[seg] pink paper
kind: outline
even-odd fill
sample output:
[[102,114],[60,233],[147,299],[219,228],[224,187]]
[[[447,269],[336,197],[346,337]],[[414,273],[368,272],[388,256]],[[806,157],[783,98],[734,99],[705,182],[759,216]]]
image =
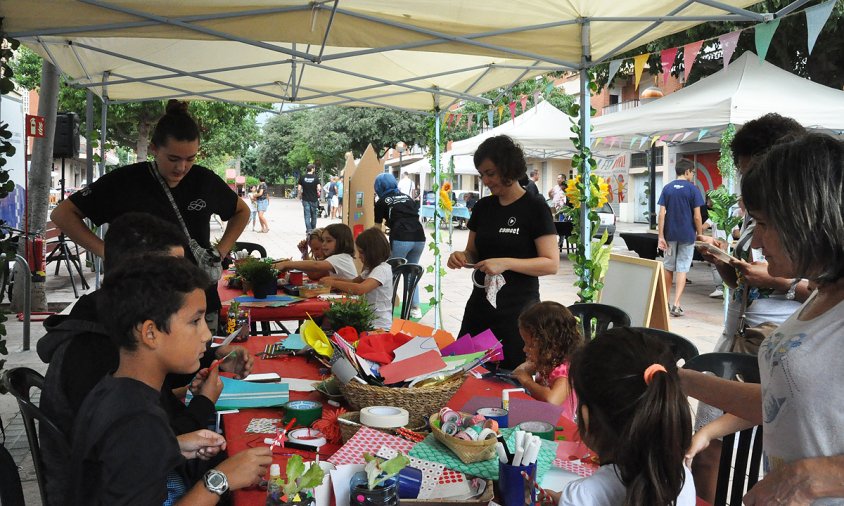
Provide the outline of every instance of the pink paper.
[[441,353],[446,356],[467,354],[485,351],[491,349],[497,350],[491,360],[495,361],[499,361],[504,358],[502,345],[497,339],[491,330],[488,329],[473,337],[468,334],[460,337],[453,343],[442,349]]
[[404,360],[385,365],[380,368],[380,373],[384,380],[384,384],[392,384],[402,382],[415,377],[420,376],[438,371],[446,367],[445,363],[442,359],[438,350],[431,350],[420,355]]
[[[527,421],[545,421],[557,427],[563,408],[564,407],[531,399],[515,398],[511,396],[509,407],[508,423],[509,427],[514,427],[518,424]],[[459,410],[461,411],[474,414],[479,408],[488,407],[501,407],[501,397],[478,396],[471,399]]]

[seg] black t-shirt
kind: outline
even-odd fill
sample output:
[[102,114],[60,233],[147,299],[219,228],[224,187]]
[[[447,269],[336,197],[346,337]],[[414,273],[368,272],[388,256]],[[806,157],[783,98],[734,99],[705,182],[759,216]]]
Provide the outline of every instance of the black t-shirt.
[[375,216],[375,223],[379,224],[386,220],[387,224],[390,229],[390,241],[425,241],[425,235],[423,227],[419,220],[418,205],[411,197],[402,193],[393,193],[377,201],[374,208]]
[[318,187],[320,182],[316,174],[305,174],[300,177],[298,183],[302,188],[302,200],[311,202],[318,201]]
[[[181,228],[173,208],[158,180],[150,171],[151,163],[141,162],[117,169],[105,175],[84,189],[72,194],[70,199],[86,217],[90,218],[96,225],[107,223],[128,212],[145,212],[171,222]],[[212,214],[218,214],[222,220],[227,221],[235,214],[239,197],[222,179],[210,170],[195,164],[175,188],[169,188],[192,237],[203,247],[210,247],[210,222]],[[208,311],[217,311],[221,306],[215,285],[206,291]],[[192,255],[188,249],[186,256],[192,259]]]
[[336,183],[332,182],[328,184],[327,191],[329,197],[333,197],[333,196],[337,195],[337,188]]
[[166,414],[159,404],[159,392],[136,379],[105,376],[90,393],[83,404],[76,421],[70,467],[72,474],[73,499],[65,504],[86,505],[145,505],[162,504],[167,497],[167,475],[172,471],[181,471],[185,460],[180,452],[178,442],[168,423]]
[[264,182],[263,182],[259,184],[258,188],[258,192],[261,195],[257,197],[257,200],[267,200],[268,198],[268,185]]

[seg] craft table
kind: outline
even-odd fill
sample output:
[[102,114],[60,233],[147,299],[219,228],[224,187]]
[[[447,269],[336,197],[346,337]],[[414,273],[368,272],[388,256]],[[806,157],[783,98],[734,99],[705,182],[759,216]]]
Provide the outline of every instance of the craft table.
[[[300,323],[310,316],[314,318],[320,317],[329,309],[329,302],[314,298],[310,298],[286,306],[276,307],[249,307],[251,322],[272,322],[295,321]],[[242,290],[227,287],[225,277],[218,282],[218,292],[222,303],[221,318],[225,318],[231,300],[243,294]]]

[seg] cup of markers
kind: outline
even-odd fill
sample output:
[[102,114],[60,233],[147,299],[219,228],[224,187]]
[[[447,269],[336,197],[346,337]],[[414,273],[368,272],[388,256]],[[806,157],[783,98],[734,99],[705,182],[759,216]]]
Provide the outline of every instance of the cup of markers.
[[541,446],[541,439],[533,434],[520,430],[515,430],[512,449],[508,447],[503,437],[499,437],[495,447],[499,460],[499,478],[498,482],[499,490],[504,506],[520,506],[526,504],[536,504],[536,490],[534,486],[536,478],[536,464]]

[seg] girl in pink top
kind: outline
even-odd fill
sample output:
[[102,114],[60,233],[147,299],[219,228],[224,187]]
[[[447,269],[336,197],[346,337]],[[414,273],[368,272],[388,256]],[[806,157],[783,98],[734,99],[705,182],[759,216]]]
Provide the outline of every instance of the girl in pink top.
[[583,339],[577,329],[577,320],[564,305],[548,301],[538,303],[523,311],[519,318],[519,331],[524,343],[526,361],[514,370],[513,375],[535,399],[565,407],[562,414],[572,420],[578,401],[568,382],[569,355],[583,343]]

